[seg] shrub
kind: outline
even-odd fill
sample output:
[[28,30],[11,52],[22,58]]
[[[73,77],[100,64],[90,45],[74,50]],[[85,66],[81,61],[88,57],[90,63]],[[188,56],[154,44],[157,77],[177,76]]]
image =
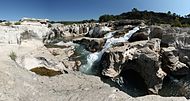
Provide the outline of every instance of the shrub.
[[172,26],[173,27],[182,27],[182,25],[180,21],[179,22],[179,18],[176,17],[176,18],[173,23]]
[[9,55],[10,58],[14,61],[15,61],[17,57],[16,53],[12,51]]
[[21,23],[20,22],[16,22],[13,24],[17,25],[21,25]]
[[48,28],[52,27],[52,24],[48,24]]
[[182,27],[190,27],[190,25],[188,24],[182,24]]
[[10,22],[6,22],[5,24],[6,26],[10,26],[12,23]]
[[113,15],[103,15],[99,17],[99,22],[101,22],[114,21],[115,20],[115,16]]

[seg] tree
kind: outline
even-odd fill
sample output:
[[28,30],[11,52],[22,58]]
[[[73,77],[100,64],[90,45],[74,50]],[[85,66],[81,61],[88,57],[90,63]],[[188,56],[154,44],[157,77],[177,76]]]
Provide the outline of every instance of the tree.
[[182,26],[181,22],[180,22],[178,17],[176,17],[172,25],[174,27],[182,27]]
[[178,15],[175,13],[173,13],[173,16],[176,17]]
[[132,11],[133,12],[137,12],[140,11],[136,8],[133,8]]
[[188,13],[187,18],[190,18],[190,14],[189,15]]
[[115,19],[114,15],[103,15],[99,17],[99,22],[104,22],[111,21],[115,20]]
[[170,15],[172,14],[171,11],[168,11],[167,14]]

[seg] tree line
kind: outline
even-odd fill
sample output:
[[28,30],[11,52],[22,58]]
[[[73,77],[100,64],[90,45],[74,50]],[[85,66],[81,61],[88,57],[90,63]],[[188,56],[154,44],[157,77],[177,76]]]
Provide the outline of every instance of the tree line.
[[137,10],[139,9],[134,8],[129,12],[123,13],[119,15],[112,15],[106,14],[99,17],[99,22],[103,22],[119,20],[128,19],[134,19],[143,20],[147,23],[146,24],[150,25],[159,24],[169,24],[175,27],[190,27],[190,14],[189,14],[185,16],[181,16],[175,13],[171,13],[171,11],[166,12],[168,13],[159,12],[147,11],[148,10],[142,11]]

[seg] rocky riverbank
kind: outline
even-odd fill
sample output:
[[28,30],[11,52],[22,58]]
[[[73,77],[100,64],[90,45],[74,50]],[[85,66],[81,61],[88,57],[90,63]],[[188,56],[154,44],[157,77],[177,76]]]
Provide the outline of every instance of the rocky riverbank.
[[[1,53],[0,62],[1,65],[0,70],[1,74],[0,79],[0,100],[24,101],[27,100],[32,101],[37,100],[41,101],[45,100],[54,101],[88,101],[90,100],[95,101],[98,99],[101,101],[120,101],[124,100],[139,101],[144,100],[148,101],[153,99],[158,101],[162,100],[175,101],[183,101],[190,97],[189,84],[189,73],[190,59],[189,47],[190,28],[176,28],[169,26],[148,26],[144,24],[144,21],[138,20],[122,20],[124,21],[119,21],[103,23],[91,23],[67,25],[54,24],[50,27],[42,25],[22,25],[0,26],[0,55]],[[87,75],[87,74],[93,74],[97,76]]]

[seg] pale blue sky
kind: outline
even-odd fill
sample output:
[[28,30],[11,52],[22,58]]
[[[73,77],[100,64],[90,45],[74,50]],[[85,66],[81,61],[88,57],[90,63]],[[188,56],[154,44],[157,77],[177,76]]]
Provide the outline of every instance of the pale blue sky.
[[94,19],[98,19],[99,16],[105,14],[118,14],[129,11],[133,8],[137,8],[140,10],[149,10],[163,12],[171,11],[172,13],[176,13],[181,15],[185,15],[190,13],[190,0],[1,0],[0,11],[0,19],[14,20],[18,20],[23,17],[45,18],[47,18],[51,20],[75,20]]

